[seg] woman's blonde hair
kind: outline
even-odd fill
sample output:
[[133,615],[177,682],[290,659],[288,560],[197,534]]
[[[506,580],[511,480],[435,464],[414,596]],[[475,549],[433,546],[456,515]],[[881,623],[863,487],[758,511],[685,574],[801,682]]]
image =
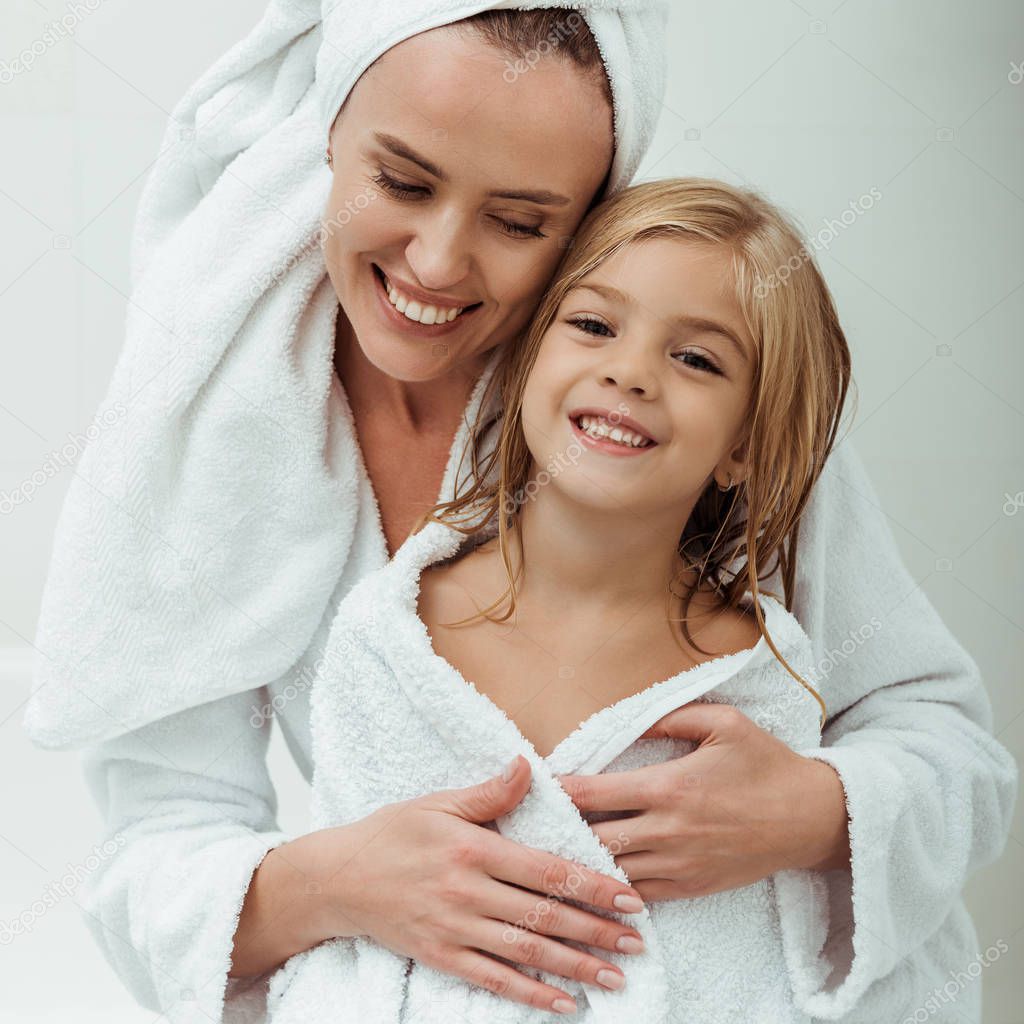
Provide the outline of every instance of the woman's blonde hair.
[[[521,404],[526,383],[542,341],[569,290],[625,246],[656,237],[729,248],[735,294],[757,352],[747,416],[748,470],[745,480],[723,493],[712,479],[696,503],[677,547],[684,573],[697,572],[697,586],[675,595],[684,600],[682,628],[686,641],[701,651],[690,635],[685,616],[694,593],[703,587],[715,593],[725,607],[735,607],[749,590],[759,630],[790,674],[816,697],[826,718],[826,706],[818,693],[789,666],[768,634],[758,599],[760,582],[781,569],[786,608],[792,607],[800,517],[835,441],[850,382],[850,356],[829,289],[794,223],[759,194],[708,178],[674,178],[632,186],[600,204],[583,220],[522,340],[505,349],[480,405],[481,413],[493,406],[496,388],[501,411],[489,420],[478,417],[470,450],[473,465],[467,488],[421,517],[417,527],[431,520],[445,523],[470,537],[497,520],[499,545],[510,585],[505,594],[470,622],[508,600],[508,611],[494,621],[504,621],[515,611],[515,581],[508,549],[509,530],[518,530],[518,513],[534,464],[521,427]],[[499,437],[487,456],[481,454],[485,436],[500,423]]]

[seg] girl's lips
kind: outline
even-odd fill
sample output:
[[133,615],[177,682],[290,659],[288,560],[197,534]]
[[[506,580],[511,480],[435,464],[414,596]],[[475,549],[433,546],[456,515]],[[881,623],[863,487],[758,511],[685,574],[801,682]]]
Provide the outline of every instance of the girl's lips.
[[579,427],[575,421],[570,416],[569,421],[574,434],[584,444],[596,450],[619,456],[638,456],[650,451],[657,447],[657,443],[653,443],[641,448],[636,448],[606,439],[593,438]]
[[372,273],[375,283],[375,287],[386,321],[409,333],[424,337],[434,337],[446,334],[458,329],[464,321],[473,316],[483,304],[478,304],[465,310],[453,320],[431,325],[418,323],[407,318],[393,306],[388,296],[382,273],[376,265],[372,265]]

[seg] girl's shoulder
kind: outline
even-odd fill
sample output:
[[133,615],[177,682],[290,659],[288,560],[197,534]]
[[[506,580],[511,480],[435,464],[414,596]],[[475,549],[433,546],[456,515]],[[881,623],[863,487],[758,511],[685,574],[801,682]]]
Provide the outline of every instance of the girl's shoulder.
[[[757,645],[761,636],[752,601],[746,595],[746,600],[737,606],[722,605],[721,599],[707,594],[693,595],[686,617],[690,633],[703,648],[730,653],[746,650]],[[768,613],[762,601],[762,613],[767,617]]]

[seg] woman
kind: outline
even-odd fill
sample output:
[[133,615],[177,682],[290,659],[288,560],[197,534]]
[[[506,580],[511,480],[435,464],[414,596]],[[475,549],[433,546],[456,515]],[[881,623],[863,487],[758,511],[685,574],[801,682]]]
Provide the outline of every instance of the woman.
[[[630,179],[652,129],[658,88],[657,16],[636,2],[584,13],[604,52],[613,106],[587,34],[564,9],[524,39],[441,25],[492,6],[395,5],[371,19],[343,4],[282,3],[211,71],[183,101],[164,141],[195,142],[199,153],[158,163],[140,210],[128,335],[152,332],[119,363],[114,389],[131,399],[124,431],[79,466],[91,483],[68,494],[43,607],[38,645],[47,655],[26,721],[36,741],[57,748],[92,743],[84,763],[93,793],[126,848],[92,877],[85,901],[98,942],[139,1001],[177,1020],[260,1019],[268,970],[344,928],[345,865],[362,849],[391,866],[396,884],[380,892],[381,915],[396,933],[421,920],[424,952],[445,932],[444,878],[493,879],[548,893],[570,865],[506,842],[502,865],[476,862],[481,827],[525,796],[530,775],[431,796],[373,845],[360,824],[292,838],[278,829],[264,754],[274,714],[305,777],[310,778],[307,685],[288,670],[319,647],[338,601],[361,575],[388,559],[419,514],[452,489],[463,431],[451,439],[488,354],[516,338],[588,206]],[[829,949],[848,996],[891,969],[906,970],[911,989],[929,961],[937,974],[966,960],[975,938],[958,896],[966,874],[997,856],[1004,840],[1015,780],[1011,761],[990,735],[991,711],[974,666],[906,575],[863,472],[847,444],[832,455],[806,513],[794,612],[829,662],[822,691],[831,713],[823,746],[798,759],[775,759],[756,725],[686,707],[663,720],[662,733],[703,741],[686,760],[612,777],[565,780],[581,810],[638,808],[664,840],[659,870],[631,886],[588,872],[582,899],[605,909],[626,893],[645,899],[739,887],[789,865],[832,868]],[[313,59],[334,166],[326,212],[324,166],[313,172],[307,99]],[[554,972],[590,977],[617,938],[593,915],[592,956],[574,948]],[[411,301],[464,310],[451,324],[406,326]],[[435,869],[420,889],[403,888],[410,857]],[[967,803],[974,830],[957,834],[941,811]],[[907,881],[900,866],[922,860],[920,837],[937,870]],[[339,447],[337,425],[348,415],[359,446]],[[323,216],[325,268],[308,242]],[[524,975],[506,995],[528,1002],[534,982]],[[760,847],[749,840],[750,810],[756,808]],[[576,933],[563,921],[550,934],[567,939]],[[848,631],[861,630],[855,651],[846,654]],[[866,933],[885,939],[862,956]]]

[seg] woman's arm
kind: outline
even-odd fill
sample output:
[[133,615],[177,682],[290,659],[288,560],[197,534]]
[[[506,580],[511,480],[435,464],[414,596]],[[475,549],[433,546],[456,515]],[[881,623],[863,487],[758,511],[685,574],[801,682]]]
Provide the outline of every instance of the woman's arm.
[[[105,819],[107,834],[123,837],[121,848],[88,878],[80,893],[87,923],[111,966],[140,1003],[175,1020],[190,1003],[195,1017],[215,1022],[236,1008],[258,1019],[266,997],[266,978],[229,978],[238,919],[254,872],[268,853],[291,839],[276,826],[276,796],[265,765],[271,719],[255,727],[250,722],[251,704],[264,705],[263,691],[251,691],[193,707],[87,749],[81,758],[86,781]],[[301,875],[301,859],[289,857],[291,871]],[[246,940],[245,958],[255,953]]]
[[[903,562],[861,461],[848,441],[832,453],[810,500],[801,529],[794,612],[816,647],[816,687],[826,700],[829,715],[820,747],[798,752],[834,766],[843,783],[850,823],[850,868],[828,873],[828,905],[820,909],[829,925],[823,960],[798,971],[807,1013],[833,1019],[850,1009],[866,990],[947,923],[969,875],[998,857],[1006,845],[1017,788],[1017,769],[1008,751],[993,738],[991,705],[976,665],[946,627]],[[977,950],[947,946],[947,971],[967,965]],[[813,980],[824,963],[832,977]]]

